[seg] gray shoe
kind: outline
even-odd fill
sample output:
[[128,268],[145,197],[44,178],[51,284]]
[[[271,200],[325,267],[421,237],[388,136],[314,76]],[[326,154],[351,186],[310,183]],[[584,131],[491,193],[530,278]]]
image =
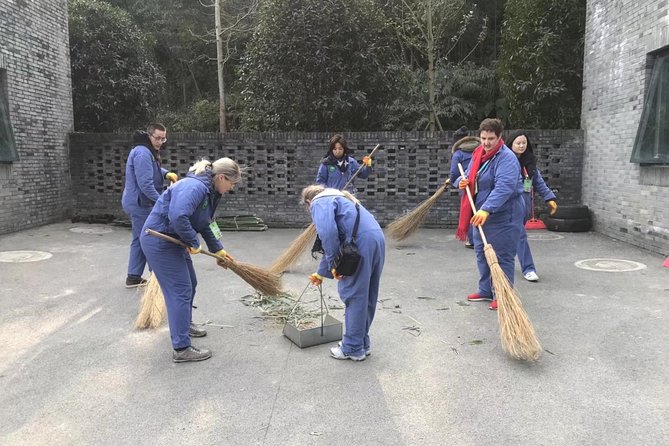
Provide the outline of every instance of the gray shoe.
[[[371,354],[371,347],[365,350],[365,356],[370,356]],[[341,340],[337,345],[341,350],[342,344],[342,343]]]
[[336,359],[340,360],[344,360],[349,359],[355,361],[363,361],[366,359],[366,355],[362,355],[358,356],[348,355],[344,354],[340,347],[338,346],[330,349],[330,356]]
[[198,349],[192,346],[190,346],[184,350],[180,351],[173,350],[173,361],[177,363],[184,362],[189,362],[202,361],[210,358],[212,355],[211,351],[204,349]]
[[192,337],[204,337],[207,335],[207,331],[204,329],[198,327],[192,323],[191,322],[189,329],[189,336]]

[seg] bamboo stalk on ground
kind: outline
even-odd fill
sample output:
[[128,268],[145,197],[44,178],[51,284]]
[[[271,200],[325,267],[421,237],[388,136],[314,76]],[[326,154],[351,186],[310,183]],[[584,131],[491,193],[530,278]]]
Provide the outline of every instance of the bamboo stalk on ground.
[[137,329],[154,329],[159,327],[165,319],[166,315],[166,306],[163,294],[159,284],[155,276],[152,272],[143,291],[143,295],[141,301],[139,313],[133,326]]
[[[482,226],[477,226],[483,241],[486,260],[491,271],[491,278],[494,291],[498,304],[498,318],[501,340],[503,349],[513,357],[517,359],[532,362],[538,359],[542,349],[533,327],[523,307],[518,293],[511,283],[499,264],[497,256],[492,246],[487,241]],[[467,195],[474,213],[477,211],[470,189],[466,188]],[[463,179],[465,174],[460,164],[458,166]]]
[[441,187],[431,196],[422,202],[410,212],[396,219],[386,227],[386,233],[393,239],[397,241],[404,240],[413,234],[422,224],[429,213],[430,209],[447,189],[450,183],[448,178]]
[[[260,267],[247,263],[220,256],[202,249],[201,253],[217,259],[219,265],[229,269],[236,274],[255,289],[267,295],[277,295],[282,292],[281,277],[277,274]],[[148,228],[146,232],[151,235],[176,244],[187,249],[188,247],[184,242]]]
[[[306,248],[314,243],[317,234],[315,226],[312,222],[270,266],[270,271],[276,274],[281,274],[296,262],[306,250]],[[345,190],[359,174],[364,167],[363,164],[347,182],[342,189]],[[382,145],[377,144],[368,156],[371,158]]]

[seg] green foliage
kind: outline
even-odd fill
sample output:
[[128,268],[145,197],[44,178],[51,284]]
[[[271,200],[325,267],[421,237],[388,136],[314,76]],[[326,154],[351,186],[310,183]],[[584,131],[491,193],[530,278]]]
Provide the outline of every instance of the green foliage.
[[69,6],[70,53],[71,61],[75,128],[80,131],[110,131],[140,127],[153,119],[152,110],[156,104],[165,81],[153,60],[151,49],[152,42],[137,26],[125,11],[98,0],[72,0]]
[[380,127],[379,112],[386,99],[388,80],[384,70],[387,65],[388,37],[384,35],[383,15],[372,0],[275,0],[263,3],[258,13],[258,25],[244,60],[241,77],[246,86],[242,91],[245,106],[242,116],[242,124],[246,129],[321,131],[368,130]]
[[521,128],[579,128],[580,122],[582,79],[583,44],[585,20],[585,0],[507,0],[503,33],[503,45],[498,68],[500,87],[509,111],[510,126]]
[[[436,102],[437,116],[444,129],[454,129],[462,125],[477,126],[479,122],[495,109],[494,99],[494,69],[479,66],[471,62],[461,64],[441,63],[436,65]],[[392,77],[400,88],[395,89],[395,99],[384,113],[383,128],[387,130],[427,130],[429,123],[428,119],[430,108],[428,95],[425,86],[427,82],[427,72],[420,68],[411,69],[405,65],[393,67]]]
[[202,100],[195,102],[183,111],[164,111],[159,114],[157,120],[165,125],[170,132],[192,132],[196,131],[207,132],[218,132],[219,128],[219,106],[218,101]]

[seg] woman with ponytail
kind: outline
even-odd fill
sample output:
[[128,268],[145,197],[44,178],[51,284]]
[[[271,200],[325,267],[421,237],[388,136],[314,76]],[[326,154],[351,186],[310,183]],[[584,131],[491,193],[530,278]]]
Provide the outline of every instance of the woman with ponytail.
[[[518,161],[515,155],[504,143],[501,137],[502,125],[498,119],[487,118],[479,126],[481,144],[473,153],[471,163],[463,178],[458,178],[458,187],[463,190],[468,187],[475,201],[476,212],[474,213],[466,195],[462,197],[459,224],[455,237],[465,241],[470,224],[476,227],[483,226],[488,243],[492,245],[498,258],[499,264],[509,280],[513,285],[515,256],[523,225],[525,208],[522,197],[523,189]],[[493,295],[490,269],[486,260],[480,232],[476,228],[473,232],[474,245],[480,277],[477,291],[466,298],[470,301],[491,301],[490,310],[497,310],[497,302]]]
[[[342,341],[338,346],[331,348],[330,354],[334,359],[362,361],[371,353],[369,330],[374,317],[378,298],[380,279],[384,264],[385,254],[385,244],[383,232],[373,215],[366,210],[354,196],[348,192],[317,185],[311,185],[302,190],[301,202],[308,207],[324,251],[318,270],[310,276],[310,281],[315,285],[320,286],[325,277],[338,279],[338,292],[345,306],[345,333]],[[350,242],[354,238],[360,258],[359,263],[352,275],[343,276],[337,273],[335,260],[344,242]]]
[[[214,215],[221,196],[234,188],[241,180],[242,170],[236,162],[229,158],[222,158],[212,162],[203,159],[192,166],[187,177],[171,186],[160,196],[147,219],[140,237],[141,246],[164,294],[173,350],[173,362],[201,361],[211,357],[211,351],[192,347],[190,337],[206,337],[206,331],[197,327],[192,324],[192,306],[197,284],[197,280],[193,266],[191,256],[202,251],[202,246],[198,234],[205,240],[208,250],[220,256],[230,257],[224,249],[220,239],[220,231],[214,219]],[[145,229],[151,229],[164,233],[182,241],[189,246],[187,250],[173,243],[148,235]]]

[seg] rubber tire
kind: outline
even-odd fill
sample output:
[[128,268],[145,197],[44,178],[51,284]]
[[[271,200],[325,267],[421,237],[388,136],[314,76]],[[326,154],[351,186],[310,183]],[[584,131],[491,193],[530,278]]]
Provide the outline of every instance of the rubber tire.
[[545,221],[548,230],[558,232],[587,232],[591,229],[592,223],[591,218],[568,219],[549,217],[547,217]]
[[582,205],[559,205],[555,215],[552,216],[552,218],[561,219],[590,219],[590,212],[588,206]]

